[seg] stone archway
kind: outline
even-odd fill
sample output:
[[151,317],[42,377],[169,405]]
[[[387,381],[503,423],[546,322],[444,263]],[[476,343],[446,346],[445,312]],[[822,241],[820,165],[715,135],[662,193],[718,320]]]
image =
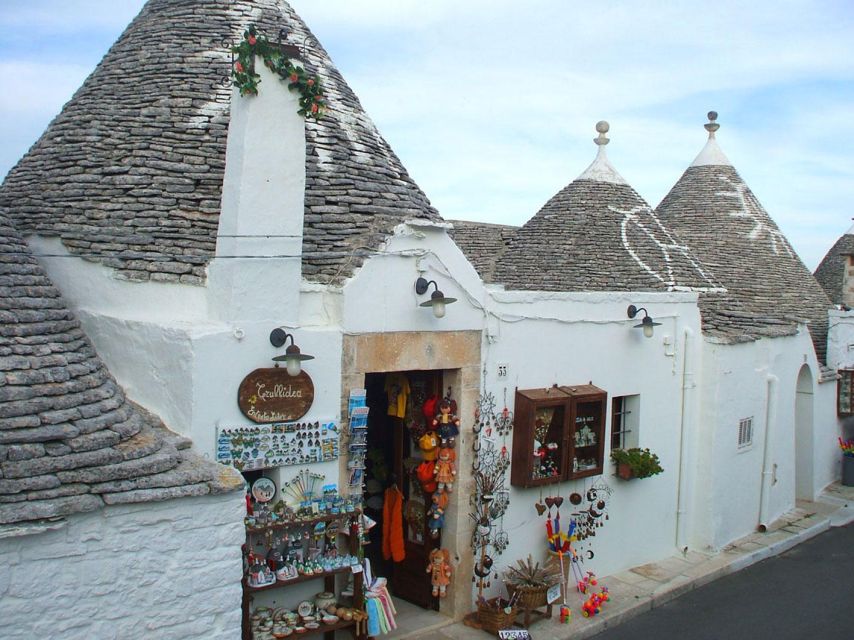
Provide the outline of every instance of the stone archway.
[[[461,428],[457,443],[457,480],[455,489],[451,496],[442,533],[442,545],[449,550],[455,567],[455,577],[440,605],[440,612],[455,619],[460,619],[473,609],[471,579],[473,567],[473,556],[470,545],[473,521],[468,517],[468,498],[474,490],[470,461],[466,459],[466,452],[470,451],[474,411],[480,391],[481,373],[481,331],[449,331],[445,332],[402,332],[348,335],[343,336],[342,371],[342,415],[346,415],[346,405],[350,389],[362,387],[366,373],[420,370],[443,370],[446,374],[446,384],[452,386],[458,400]],[[341,468],[341,477],[346,477],[346,468]]]
[[796,385],[795,418],[795,488],[796,498],[811,501],[815,498],[814,475],[814,457],[813,453],[814,443],[814,409],[813,405],[814,391],[814,381],[813,376],[808,365],[804,364],[800,369]]

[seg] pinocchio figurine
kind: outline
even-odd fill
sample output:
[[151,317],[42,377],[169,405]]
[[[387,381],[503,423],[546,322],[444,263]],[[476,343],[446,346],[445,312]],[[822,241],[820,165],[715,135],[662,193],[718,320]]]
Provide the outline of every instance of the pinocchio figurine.
[[447,399],[442,399],[439,404],[439,411],[432,423],[434,431],[438,432],[441,442],[441,447],[448,448],[453,448],[455,444],[455,439],[459,432],[460,419],[450,411],[452,410],[451,402]]

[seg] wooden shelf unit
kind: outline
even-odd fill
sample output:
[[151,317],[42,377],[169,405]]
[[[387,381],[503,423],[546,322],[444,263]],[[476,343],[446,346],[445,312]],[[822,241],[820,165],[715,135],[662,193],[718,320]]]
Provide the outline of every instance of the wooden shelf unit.
[[[311,580],[324,579],[324,591],[335,593],[335,576],[352,573],[351,567],[347,566],[328,572],[311,575],[302,575],[288,581],[281,581],[261,587],[249,587],[246,575],[242,580],[242,611],[243,615],[242,640],[253,640],[250,622],[250,608],[253,594],[274,589],[279,589]],[[361,515],[360,512],[320,516],[311,519],[272,523],[261,526],[246,527],[247,541],[247,549],[250,548],[249,538],[251,534],[263,533],[269,530],[285,529],[298,527],[313,526],[320,522],[328,522],[337,520],[346,521]],[[336,623],[331,625],[322,624],[318,629],[309,629],[299,634],[294,633],[291,637],[301,637],[323,633],[325,640],[335,640],[335,631],[352,627],[354,640],[366,640],[366,634],[356,632],[356,622],[340,620]],[[353,582],[353,608],[364,612],[365,608],[362,573],[356,573]],[[359,556],[360,539],[357,531],[350,531],[348,536],[349,554]],[[339,530],[339,536],[346,533]]]
[[580,385],[521,390],[516,390],[511,475],[511,485],[523,487],[533,487],[603,474],[605,423],[607,407],[607,392],[591,384]]

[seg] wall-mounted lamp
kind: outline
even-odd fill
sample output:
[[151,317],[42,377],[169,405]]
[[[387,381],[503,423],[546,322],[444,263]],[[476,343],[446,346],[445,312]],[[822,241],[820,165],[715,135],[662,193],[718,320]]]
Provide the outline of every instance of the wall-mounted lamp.
[[648,338],[652,338],[654,333],[654,326],[660,326],[661,323],[656,322],[649,315],[645,308],[639,308],[634,305],[628,305],[627,314],[630,319],[634,319],[639,312],[644,312],[644,316],[640,324],[634,325],[634,328],[642,328],[644,336]]
[[422,295],[426,293],[430,284],[434,284],[435,290],[431,295],[431,299],[420,304],[421,307],[432,307],[433,313],[436,318],[441,318],[445,316],[446,305],[458,301],[453,298],[446,298],[443,293],[439,290],[436,282],[432,280],[428,282],[424,277],[420,277],[416,280],[415,287],[417,295]]
[[273,357],[273,361],[280,362],[282,361],[286,362],[286,369],[288,374],[293,377],[299,375],[301,371],[301,361],[314,359],[314,356],[301,353],[299,347],[295,344],[293,335],[280,328],[275,328],[270,335],[270,341],[273,346],[278,348],[284,345],[288,338],[290,338],[291,344],[287,347],[285,355],[281,355]]

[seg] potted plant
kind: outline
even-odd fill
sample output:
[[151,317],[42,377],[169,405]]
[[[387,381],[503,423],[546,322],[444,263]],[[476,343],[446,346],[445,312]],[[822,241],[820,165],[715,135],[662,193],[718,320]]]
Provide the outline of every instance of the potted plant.
[[843,453],[842,478],[842,486],[854,486],[854,439],[845,440],[844,442],[840,436],[838,440],[840,448]]
[[505,585],[511,600],[514,600],[514,593],[519,592],[517,603],[522,609],[533,609],[547,604],[547,592],[550,587],[561,581],[561,573],[552,561],[541,566],[539,562],[535,562],[530,554],[526,560],[517,560],[517,566],[510,566],[505,573]]
[[618,465],[618,476],[623,479],[644,478],[652,476],[663,472],[658,456],[650,451],[648,448],[643,449],[637,448],[621,449],[617,448],[611,450],[610,458]]

